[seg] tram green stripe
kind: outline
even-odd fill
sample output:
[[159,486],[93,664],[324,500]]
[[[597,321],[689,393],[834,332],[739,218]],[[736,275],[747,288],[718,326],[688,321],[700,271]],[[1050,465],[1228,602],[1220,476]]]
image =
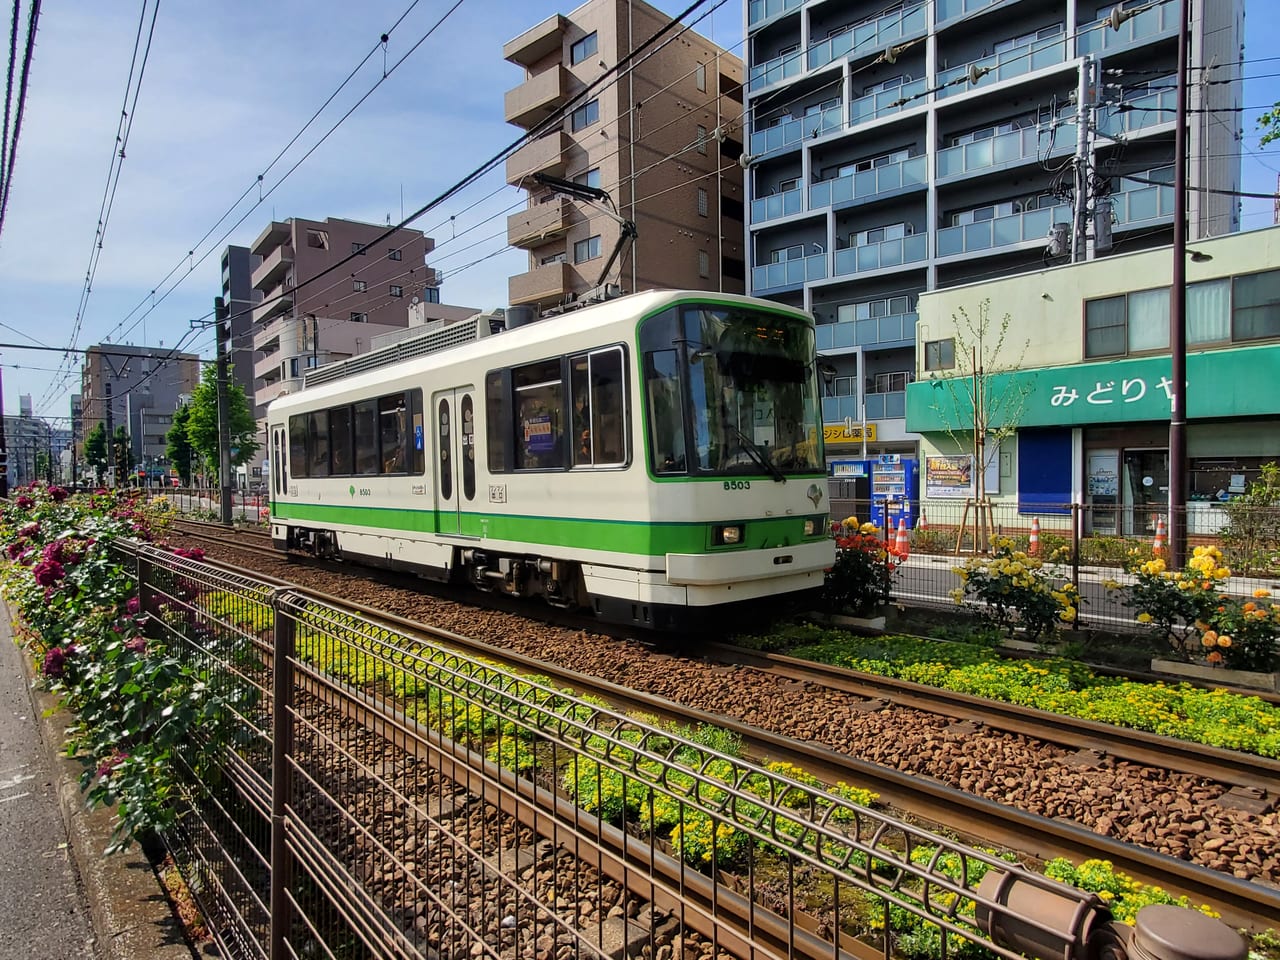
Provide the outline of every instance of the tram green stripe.
[[[793,516],[742,520],[745,530],[744,542],[736,547],[711,547],[711,523],[665,523],[473,513],[461,513],[461,534],[528,544],[562,546],[654,557],[668,553],[699,553],[788,546],[825,536],[803,537],[803,517]],[[272,506],[272,520],[331,525],[349,525],[388,531],[429,534],[452,532],[437,530],[438,519],[453,520],[453,513],[439,514],[432,510],[275,502]]]

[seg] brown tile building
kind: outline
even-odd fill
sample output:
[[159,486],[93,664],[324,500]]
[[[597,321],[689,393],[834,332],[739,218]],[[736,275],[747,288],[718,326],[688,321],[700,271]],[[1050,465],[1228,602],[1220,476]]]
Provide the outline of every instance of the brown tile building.
[[[606,277],[627,292],[659,288],[691,288],[743,293],[745,285],[741,128],[743,63],[694,32],[672,29],[672,41],[615,82],[606,81],[594,96],[507,159],[506,181],[529,190],[529,208],[508,218],[508,243],[530,251],[530,271],[509,279],[509,302],[546,309],[595,287],[621,232],[619,223],[589,203],[564,198],[530,180],[534,173],[544,173],[608,190],[622,217],[635,221],[639,237]],[[526,81],[505,94],[505,118],[509,123],[535,132],[601,75],[668,23],[670,18],[641,0],[590,0],[567,15],[554,15],[503,46],[504,59],[526,68]]]

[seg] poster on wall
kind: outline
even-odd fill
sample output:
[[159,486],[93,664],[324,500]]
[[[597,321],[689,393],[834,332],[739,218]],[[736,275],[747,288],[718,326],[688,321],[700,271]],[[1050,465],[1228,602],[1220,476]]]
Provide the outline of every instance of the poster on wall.
[[949,456],[934,455],[926,457],[926,497],[964,499],[973,497],[975,493],[972,471],[973,465],[973,455],[955,455]]

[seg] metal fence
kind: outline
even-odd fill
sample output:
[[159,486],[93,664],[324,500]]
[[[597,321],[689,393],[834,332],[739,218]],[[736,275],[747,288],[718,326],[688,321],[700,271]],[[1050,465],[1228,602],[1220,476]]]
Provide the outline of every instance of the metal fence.
[[203,669],[208,689],[231,704],[215,721],[232,734],[220,777],[189,778],[177,827],[166,837],[229,957],[683,957],[884,957],[904,952],[951,956],[969,942],[1001,955],[1078,956],[1103,914],[1095,897],[851,802],[848,796],[733,755],[705,737],[665,729],[429,641],[414,639],[298,593],[271,587],[145,546],[134,546],[139,592],[153,636]]
[[[875,515],[882,520],[875,532],[889,544],[895,569],[889,580],[889,600],[907,604],[952,605],[951,591],[962,584],[952,570],[971,556],[987,554],[999,542],[1008,541],[1014,549],[1043,556],[1060,580],[1078,585],[1083,599],[1079,622],[1118,626],[1133,625],[1133,612],[1124,606],[1120,593],[1104,587],[1109,581],[1128,585],[1135,579],[1124,571],[1126,563],[1151,559],[1158,554],[1169,559],[1169,513],[1167,509],[1106,508],[1076,504],[1037,504],[1033,513],[1013,502],[994,502],[982,510],[965,501],[931,501],[907,513],[896,506]],[[1234,508],[1229,516],[1224,506],[1192,503],[1185,512],[1188,558],[1196,546],[1217,546],[1232,576],[1220,586],[1224,593],[1244,598],[1260,588],[1280,592],[1280,509],[1268,507]],[[867,523],[874,514],[870,500],[832,499],[831,514],[834,524],[851,517]]]

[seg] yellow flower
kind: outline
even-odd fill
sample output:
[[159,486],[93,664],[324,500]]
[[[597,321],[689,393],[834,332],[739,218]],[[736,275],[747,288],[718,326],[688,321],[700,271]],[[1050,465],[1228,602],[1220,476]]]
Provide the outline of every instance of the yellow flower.
[[1136,618],[1138,622],[1143,623],[1150,623],[1153,619],[1151,614],[1147,612],[1141,612]]
[[1213,577],[1218,580],[1227,579],[1230,575],[1230,569],[1223,567],[1218,567],[1213,572]]
[[1076,618],[1077,612],[1076,608],[1073,606],[1067,606],[1060,614],[1060,619],[1067,622],[1071,622]]
[[1253,591],[1253,596],[1259,599],[1263,599],[1271,596],[1270,591],[1264,588],[1260,588]]
[[858,528],[858,522],[856,516],[849,516],[842,521],[843,525],[851,529]]
[[1224,648],[1229,648],[1232,644],[1232,638],[1228,635],[1219,635],[1217,639],[1217,646]]
[[1202,644],[1206,647],[1214,647],[1218,638],[1216,631],[1210,630],[1205,632],[1202,638]]

